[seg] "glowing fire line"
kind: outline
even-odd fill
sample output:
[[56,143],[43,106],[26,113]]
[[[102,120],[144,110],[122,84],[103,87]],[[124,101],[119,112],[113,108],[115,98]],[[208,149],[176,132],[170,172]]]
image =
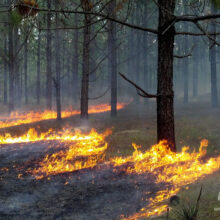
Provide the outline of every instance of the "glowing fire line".
[[[30,111],[26,113],[13,112],[9,117],[1,117],[0,126],[0,128],[3,128],[15,126],[19,125],[24,124],[32,123],[44,120],[55,119],[56,119],[57,116],[56,111],[48,110],[46,110],[42,112],[38,112]],[[89,114],[102,113],[107,112],[111,110],[111,106],[108,104],[99,104],[101,105],[91,106],[89,109]],[[80,114],[80,111],[76,110],[64,110],[61,115],[63,119],[64,118],[65,118]],[[124,107],[130,103],[131,102],[127,103],[118,103],[117,106],[117,110],[123,109]]]
[[220,156],[215,158],[211,158],[206,162],[202,162],[202,158],[206,155],[206,148],[208,145],[208,140],[202,140],[201,142],[200,149],[198,153],[195,152],[191,153],[188,152],[189,147],[184,147],[180,153],[175,153],[170,151],[166,141],[163,141],[158,144],[151,147],[151,149],[143,153],[137,149],[141,148],[134,143],[133,146],[135,150],[132,156],[124,158],[119,157],[112,159],[112,162],[116,167],[128,162],[133,162],[135,166],[126,168],[128,173],[133,173],[142,174],[146,172],[150,172],[154,174],[157,178],[156,183],[168,183],[172,186],[171,189],[167,189],[162,191],[157,192],[156,198],[150,198],[150,203],[147,207],[142,208],[140,212],[133,215],[127,218],[122,219],[129,219],[129,220],[142,218],[143,217],[150,217],[155,215],[159,215],[166,212],[168,206],[166,204],[162,203],[171,197],[170,196],[174,195],[179,192],[182,187],[187,185],[193,183],[199,179],[220,169]]
[[82,169],[89,168],[96,166],[98,162],[103,162],[105,154],[104,154],[107,149],[108,145],[104,140],[106,136],[108,136],[112,131],[108,130],[103,134],[99,134],[93,129],[88,135],[84,135],[79,132],[72,137],[69,135],[63,135],[61,140],[64,141],[71,140],[72,142],[66,150],[60,151],[51,155],[47,155],[39,165],[38,169],[33,170],[33,174],[35,175],[36,179],[40,179],[46,176],[51,175],[67,172],[71,172]]
[[[135,173],[136,174],[152,173],[156,178],[156,184],[167,183],[170,188],[157,192],[156,196],[150,199],[150,204],[142,208],[139,213],[133,214],[135,215],[123,219],[137,219],[143,217],[148,217],[165,213],[167,206],[164,202],[179,191],[182,187],[192,183],[220,169],[220,156],[213,158],[211,158],[204,162],[203,159],[206,154],[206,149],[208,145],[208,140],[202,140],[200,147],[199,152],[189,152],[189,147],[183,147],[182,151],[178,153],[170,151],[166,141],[163,141],[158,144],[153,146],[148,150],[144,152],[140,151],[140,147],[133,143],[134,152],[131,156],[125,157],[115,157],[104,163],[113,165],[116,169],[124,164],[128,164],[126,172],[129,174]],[[0,144],[16,143],[54,140],[62,142],[68,142],[69,144],[66,149],[45,157],[39,164],[39,168],[32,170],[32,174],[38,179],[51,175],[55,175],[60,173],[69,172],[95,166],[99,163],[104,161],[104,156],[108,146],[104,138],[111,133],[108,131],[103,134],[98,134],[94,129],[88,134],[83,134],[80,132],[74,132],[68,129],[60,132],[55,132],[51,130],[47,132],[39,134],[33,129],[30,129],[25,135],[18,137],[13,137],[9,134],[0,137]]]

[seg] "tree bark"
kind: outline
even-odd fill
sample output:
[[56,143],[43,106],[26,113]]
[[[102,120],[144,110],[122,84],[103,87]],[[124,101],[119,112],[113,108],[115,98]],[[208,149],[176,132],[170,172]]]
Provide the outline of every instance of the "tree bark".
[[[4,60],[4,104],[7,104],[8,100],[8,64],[6,60]],[[5,37],[4,48],[4,53],[6,56],[7,52],[7,37]]]
[[[84,119],[88,119],[88,92],[89,84],[90,64],[90,32],[91,17],[89,14],[85,14],[84,17],[84,24],[83,43],[83,59],[82,74],[81,93],[81,118]],[[84,11],[90,11],[90,1],[88,0],[81,0],[82,7]]]
[[[55,82],[56,94],[56,98],[57,116],[57,120],[60,121],[61,121],[61,102],[60,85],[60,75],[61,69],[60,52],[60,30],[58,29],[57,28],[55,32],[55,36],[56,58],[56,78]],[[56,27],[59,27],[59,16],[57,12],[56,15]],[[56,1],[55,5],[57,10],[59,7],[58,2]]]
[[[109,20],[108,31],[108,42],[109,60],[108,58],[109,64],[109,73],[111,81],[111,115],[112,117],[116,117],[117,115],[117,53],[116,48],[117,50],[116,41],[116,25],[114,22],[110,21]],[[114,12],[116,5],[116,0],[112,0],[109,4],[109,12],[111,15],[111,16],[115,17],[115,10]]]
[[[79,98],[78,96],[79,90],[78,83],[79,79],[78,81],[79,62],[79,50],[78,46],[79,42],[79,34],[77,28],[75,31],[74,29],[73,45],[74,53],[72,63],[72,94],[74,103],[77,103]],[[76,13],[74,19],[75,26],[79,25],[78,24],[78,17]]]
[[[11,10],[9,12],[9,38],[8,42],[9,54],[9,113],[11,113],[14,109],[14,39],[13,28],[13,24],[10,22]],[[9,4],[11,4],[11,0],[9,0]]]
[[19,57],[17,53],[19,45],[20,37],[18,27],[14,26],[13,30],[14,34],[13,33],[14,43],[14,104],[21,104],[22,96],[20,94],[20,89],[21,91],[20,84],[20,79],[21,75],[20,66]]
[[41,74],[40,75],[41,69],[41,33],[39,30],[38,39],[37,55],[37,74],[36,89],[37,104],[41,103],[40,102],[41,93],[40,88],[40,82],[41,84],[40,80]]
[[[184,58],[183,59],[183,73],[182,71],[184,82],[184,104],[188,104],[189,96],[189,62],[188,57]],[[185,56],[188,52],[189,44],[189,39],[187,35],[183,37],[183,49]],[[189,2],[185,0],[184,3],[184,14],[188,14],[188,7],[187,2]],[[188,32],[188,24],[185,24],[184,22],[183,28],[184,26],[184,31]]]
[[173,16],[175,8],[175,0],[159,0],[158,2],[160,6],[159,11],[159,19],[158,32],[159,30],[158,39],[158,87],[157,92],[159,97],[157,99],[157,128],[158,142],[162,140],[167,140],[169,146],[172,151],[176,151],[175,139],[174,118],[174,105],[173,107],[174,102],[173,81],[173,55],[175,32],[175,28],[173,24],[174,18]]
[[28,90],[27,88],[28,80],[27,70],[28,66],[27,68],[28,63],[27,65],[28,61],[28,43],[26,40],[24,48],[24,74],[25,80],[24,85],[25,83],[24,87],[25,85],[25,104],[28,104]]
[[[46,88],[46,95],[47,109],[51,109],[52,107],[52,34],[50,29],[51,27],[51,14],[49,11],[47,14],[47,45],[46,49],[47,63],[47,71]],[[52,6],[51,0],[47,0],[47,6],[50,11],[51,8],[51,4]]]

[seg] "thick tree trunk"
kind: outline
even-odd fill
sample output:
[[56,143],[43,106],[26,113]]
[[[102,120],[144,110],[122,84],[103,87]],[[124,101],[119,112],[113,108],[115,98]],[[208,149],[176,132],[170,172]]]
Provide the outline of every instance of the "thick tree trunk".
[[[60,30],[58,29],[57,28],[55,32],[55,36],[56,58],[56,77],[55,82],[56,94],[56,98],[57,116],[57,120],[60,121],[61,119],[61,102],[60,85],[60,74],[61,70],[60,53]],[[60,26],[59,25],[59,16],[57,12],[56,14],[56,27]],[[58,4],[56,1],[56,8],[58,11]]]
[[37,74],[36,89],[37,104],[41,103],[40,102],[41,91],[40,90],[40,79],[41,75],[40,77],[41,67],[41,32],[39,32],[38,37],[38,41],[37,56]]
[[[47,71],[46,88],[46,95],[47,109],[51,109],[52,107],[52,34],[50,29],[51,27],[51,14],[49,11],[47,14],[47,29],[48,27],[47,34],[47,45],[46,49],[47,63]],[[51,0],[47,0],[47,5],[48,9],[51,9]]]
[[[83,119],[87,119],[88,117],[88,91],[89,85],[90,63],[90,29],[91,19],[89,14],[85,14],[84,17],[84,26],[83,41],[83,58],[82,75],[81,94],[81,118]],[[84,11],[90,11],[90,1],[88,0],[81,0],[82,4],[82,7]]]
[[[216,46],[214,42],[212,41],[210,41],[210,55],[211,73],[211,103],[214,108],[218,106],[218,100],[217,83],[217,77],[216,60]],[[211,27],[211,32],[214,33],[216,32],[216,26],[215,22],[212,22]],[[215,11],[214,5],[212,5],[212,6],[212,12],[214,15]],[[213,38],[216,39],[216,36]]]
[[[116,25],[114,22],[110,21],[109,20],[108,31],[108,40],[109,62],[109,73],[111,81],[111,116],[113,117],[117,116],[117,53],[116,48],[117,50],[116,41]],[[109,12],[114,18],[115,16],[115,12],[114,12],[116,5],[116,0],[114,0],[109,3]]]
[[172,24],[174,19],[175,18],[171,15],[174,14],[175,6],[175,0],[157,0],[160,6],[159,13],[159,19],[158,32],[159,30],[158,39],[158,83],[157,114],[157,127],[158,141],[167,140],[170,148],[172,151],[176,151],[175,140],[174,117],[174,105],[173,107],[174,102],[173,81],[173,53],[175,32],[175,28]]
[[[77,103],[79,98],[78,96],[79,90],[78,83],[79,79],[78,81],[79,62],[79,52],[78,54],[79,47],[78,49],[79,41],[79,35],[78,30],[74,30],[74,36],[73,45],[74,53],[72,63],[72,94],[74,103]],[[75,26],[79,25],[78,24],[78,17],[76,13],[74,19]]]

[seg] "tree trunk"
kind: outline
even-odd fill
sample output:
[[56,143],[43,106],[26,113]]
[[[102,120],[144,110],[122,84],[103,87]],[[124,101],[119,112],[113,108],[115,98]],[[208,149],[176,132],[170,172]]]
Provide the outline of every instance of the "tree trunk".
[[[46,88],[46,95],[47,109],[51,109],[52,107],[52,34],[50,29],[51,27],[51,14],[49,11],[47,14],[47,45],[46,49],[47,61],[47,71]],[[48,9],[51,9],[51,0],[47,0],[47,5]]]
[[[216,47],[215,42],[211,41],[210,42],[210,55],[211,73],[211,103],[213,108],[218,107],[218,100],[217,83],[217,77],[216,60]],[[211,32],[214,33],[216,32],[216,26],[215,21],[211,23]],[[212,14],[216,13],[215,12],[215,9],[213,3],[212,5]],[[214,39],[216,39],[216,36],[213,36]]]
[[[108,30],[108,40],[109,62],[109,71],[111,82],[111,116],[113,117],[117,116],[117,53],[116,48],[117,50],[116,41],[116,26],[115,22],[109,21]],[[116,0],[112,0],[109,4],[109,12],[114,18],[115,16],[115,14]]]
[[[4,104],[7,104],[8,98],[8,64],[6,60],[4,60]],[[4,48],[4,53],[6,56],[7,52],[7,37],[5,37]]]
[[[142,60],[144,60],[144,68],[143,66],[144,72],[144,78],[143,76],[144,80],[143,79],[144,83],[143,89],[144,87],[146,91],[149,91],[149,81],[148,64],[148,33],[146,32],[141,33],[143,34],[143,50],[142,54],[143,56]],[[144,24],[146,28],[148,24],[148,18],[147,20],[148,12],[148,4],[146,1],[144,4],[144,11],[145,17]],[[146,101],[147,103],[147,98]]]
[[13,30],[14,32],[14,37],[13,35],[14,41],[14,104],[21,104],[22,97],[20,95],[20,78],[22,70],[21,72],[20,69],[20,64],[18,54],[17,54],[20,37],[18,27],[15,26]]
[[36,90],[37,104],[41,103],[40,102],[41,91],[40,90],[40,80],[41,64],[41,32],[39,31],[38,37],[38,41],[37,56],[37,75]]
[[[78,102],[78,94],[79,92],[78,81],[79,61],[78,47],[79,41],[79,34],[77,29],[75,30],[74,31],[74,37],[73,42],[74,52],[72,64],[72,92],[74,104]],[[74,18],[75,22],[74,22],[76,27],[78,24],[78,17],[76,13]]]
[[[189,62],[188,57],[184,58],[183,59],[183,73],[182,71],[184,82],[184,104],[188,104],[189,96]],[[188,52],[189,44],[189,39],[187,35],[183,37],[183,49],[185,56]],[[184,14],[188,14],[188,7],[187,2],[189,2],[185,0],[184,3]],[[184,31],[188,32],[188,24],[185,24],[184,22],[183,28],[184,26]]]
[[[84,26],[83,41],[83,56],[82,75],[81,94],[81,118],[84,119],[88,119],[88,91],[89,85],[90,63],[90,29],[91,19],[89,14],[85,14],[84,17]],[[83,10],[86,11],[90,11],[90,1],[88,0],[81,0]]]
[[[10,22],[11,10],[9,12],[9,38],[8,42],[9,54],[9,113],[11,113],[14,109],[14,43],[13,24]],[[9,4],[11,4],[11,0],[9,0]]]
[[[57,116],[57,120],[60,121],[61,121],[61,102],[60,85],[60,73],[61,69],[60,54],[60,30],[58,29],[57,28],[55,32],[55,36],[56,54],[56,78],[55,82],[56,94],[56,98]],[[59,16],[57,12],[56,15],[56,27],[59,27]],[[56,0],[56,8],[58,11],[58,3]]]
[[157,127],[158,141],[167,140],[169,146],[172,151],[176,151],[175,140],[174,117],[174,105],[173,107],[174,102],[173,81],[173,53],[175,33],[175,28],[172,24],[174,20],[173,16],[175,8],[175,0],[158,0],[159,5],[161,6],[159,9],[159,19],[158,32],[159,30],[158,39],[158,87],[157,94],[158,92],[157,105]]
[[28,97],[27,84],[28,80],[27,71],[28,55],[28,43],[26,40],[24,48],[24,74],[25,80],[24,85],[25,83],[24,87],[25,85],[25,104],[28,104]]

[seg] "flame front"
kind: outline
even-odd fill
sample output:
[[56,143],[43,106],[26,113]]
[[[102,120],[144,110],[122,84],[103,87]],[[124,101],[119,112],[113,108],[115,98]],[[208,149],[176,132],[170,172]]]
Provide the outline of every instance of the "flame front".
[[80,132],[79,130],[73,131],[70,129],[63,129],[62,131],[58,132],[51,129],[49,131],[41,133],[37,134],[39,133],[33,128],[30,128],[28,131],[21,136],[15,137],[10,134],[11,133],[7,133],[4,135],[0,135],[0,144],[6,144],[25,143],[41,141],[51,141],[70,142],[68,143],[79,141],[88,141],[92,140],[97,142],[97,143],[102,140],[110,133],[110,130],[108,130],[103,134],[98,134],[93,128],[89,135],[85,135]]
[[[38,112],[30,111],[26,113],[13,112],[9,117],[1,117],[0,126],[0,128],[10,127],[25,124],[32,123],[44,120],[55,119],[56,119],[57,115],[56,111],[48,110],[46,110],[42,112]],[[108,104],[101,104],[99,105],[91,106],[89,109],[89,114],[101,113],[110,111],[112,107]],[[76,110],[73,110],[69,109],[71,110],[66,110],[62,111],[62,115],[61,113],[62,118],[65,118],[80,114],[80,111]],[[131,102],[127,103],[117,103],[117,110],[119,110],[123,108]]]
[[220,169],[220,156],[215,158],[211,158],[205,162],[202,162],[202,158],[206,155],[206,148],[208,145],[208,140],[202,140],[200,146],[199,152],[197,154],[195,151],[192,153],[188,152],[189,147],[184,147],[180,153],[175,153],[170,150],[166,141],[162,141],[158,144],[153,146],[147,151],[143,153],[139,150],[140,146],[133,144],[135,150],[132,156],[126,157],[117,157],[111,160],[115,167],[120,166],[127,163],[133,165],[127,168],[127,173],[133,173],[142,174],[148,172],[153,173],[157,178],[156,183],[168,183],[171,187],[168,189],[157,192],[156,198],[150,198],[150,203],[147,207],[142,208],[140,212],[135,214],[134,215],[123,219],[136,219],[144,217],[148,217],[161,214],[167,210],[168,206],[163,203],[173,195],[179,192],[182,187],[187,185],[193,183],[199,179]]
[[12,137],[9,133],[3,136],[0,136],[0,144],[4,144],[27,143],[41,141],[57,141],[64,145],[60,145],[56,148],[59,150],[59,146],[63,147],[65,149],[58,152],[51,154],[46,155],[44,159],[39,163],[39,168],[32,170],[31,172],[38,179],[51,175],[78,170],[86,168],[93,167],[99,162],[103,162],[106,150],[108,145],[105,141],[105,137],[111,134],[111,130],[106,130],[106,132],[102,134],[98,134],[93,128],[89,134],[82,134],[81,131],[73,131],[69,129],[65,129],[59,132],[56,132],[51,129],[47,132],[38,134],[38,133],[33,127],[28,132],[18,137]]
[[58,152],[51,155],[47,155],[39,165],[39,168],[35,169],[32,173],[36,176],[37,179],[40,179],[46,176],[53,175],[66,172],[71,172],[82,169],[94,167],[99,162],[103,162],[105,154],[104,154],[107,149],[108,145],[104,140],[106,136],[108,136],[112,131],[108,130],[103,134],[98,134],[94,129],[87,135],[85,135],[79,132],[78,132],[73,136],[67,134],[60,136],[56,140],[68,141],[72,141],[71,142],[67,149]]
[[9,134],[0,137],[0,144],[21,143],[40,141],[57,141],[66,144],[61,144],[62,149],[57,148],[55,153],[46,155],[37,168],[28,171],[35,175],[36,179],[40,179],[48,176],[87,168],[91,168],[95,166],[99,163],[111,164],[115,169],[119,169],[120,166],[125,165],[127,174],[144,174],[150,173],[155,176],[157,184],[164,184],[168,187],[157,192],[156,195],[148,200],[149,204],[141,209],[140,211],[132,216],[122,218],[125,219],[135,219],[163,214],[167,209],[167,200],[173,195],[179,192],[181,188],[195,182],[203,177],[220,169],[220,156],[211,158],[205,160],[204,158],[208,144],[208,140],[202,140],[200,147],[199,152],[189,152],[189,147],[183,147],[182,151],[178,153],[175,153],[170,150],[166,141],[162,141],[158,144],[153,146],[148,150],[144,152],[140,151],[140,146],[133,144],[134,152],[131,156],[125,157],[118,157],[112,158],[108,161],[103,160],[108,146],[108,145],[104,138],[112,132],[108,131],[99,135],[94,129],[88,134],[83,134],[79,131],[74,132],[74,131],[68,129],[58,132],[53,131],[52,129],[44,133],[38,134],[36,130],[30,129],[27,133],[19,137],[14,137]]

